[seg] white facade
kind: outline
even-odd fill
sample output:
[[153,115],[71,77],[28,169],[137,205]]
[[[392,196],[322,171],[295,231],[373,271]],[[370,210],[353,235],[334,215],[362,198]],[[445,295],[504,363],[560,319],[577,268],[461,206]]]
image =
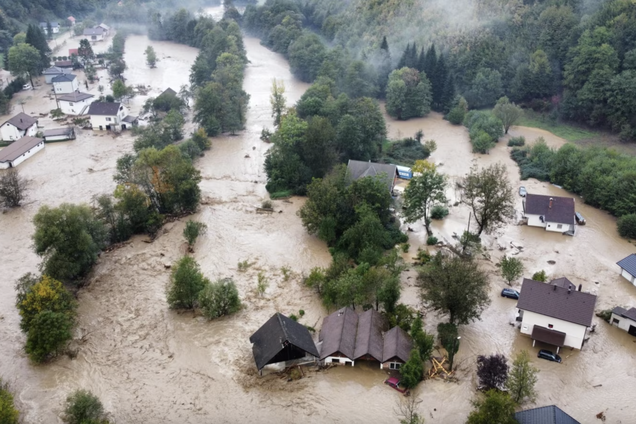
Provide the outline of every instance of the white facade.
[[624,269],[621,269],[621,276],[625,278],[627,280],[634,285],[636,285],[636,278]]
[[79,115],[83,112],[85,113],[88,107],[92,102],[94,100],[92,96],[89,98],[76,102],[72,102],[64,100],[59,100],[58,103],[61,110],[64,114],[69,115]]
[[564,345],[581,350],[587,329],[586,326],[543,315],[528,311],[523,311],[523,317],[521,325],[521,333],[529,335],[532,334],[534,325],[536,325],[553,330],[562,332],[566,334]]
[[328,356],[322,361],[326,364],[332,364],[345,365],[354,366],[354,361],[346,357],[330,356]]
[[[91,125],[94,130],[118,130],[122,129],[122,125],[122,121],[128,114],[126,107],[122,105],[120,105],[117,115],[90,115]],[[123,123],[123,125],[127,128],[131,125],[127,123]]]
[[610,322],[612,326],[615,326],[625,331],[632,331],[632,332],[636,331],[636,321],[632,320],[633,319],[628,318],[612,313],[611,315]]
[[79,83],[78,78],[75,78],[71,81],[67,81],[53,82],[54,89],[57,94],[65,94],[72,93],[79,90]]
[[552,222],[546,222],[541,220],[541,215],[526,214],[528,221],[527,226],[542,227],[546,229],[546,231],[558,232],[561,233],[574,230],[574,224],[564,224]]
[[17,166],[36,153],[44,148],[44,141],[41,142],[17,158],[11,161],[0,162],[0,169],[6,169]]
[[24,136],[35,136],[37,132],[37,123],[35,123],[28,128],[24,131],[20,130],[12,124],[7,122],[0,127],[0,134],[3,141],[8,141],[17,140]]

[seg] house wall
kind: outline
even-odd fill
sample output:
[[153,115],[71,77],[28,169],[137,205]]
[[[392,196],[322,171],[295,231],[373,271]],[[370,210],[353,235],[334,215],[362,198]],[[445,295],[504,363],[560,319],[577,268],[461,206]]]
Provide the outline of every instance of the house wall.
[[104,39],[103,33],[102,35],[98,35],[86,36],[83,37],[90,37],[90,41],[94,41],[92,42],[99,41],[103,41]]
[[528,226],[541,227],[546,227],[546,223],[541,221],[539,217],[541,216],[539,215],[526,214],[525,216],[528,218]]
[[573,228],[572,229],[573,223],[572,225],[556,223],[554,222],[548,222],[546,228],[547,231],[557,232],[561,233],[572,230]]
[[79,85],[78,78],[76,78],[72,81],[68,81],[60,82],[53,83],[55,92],[58,94],[65,94],[72,93],[79,89]]
[[21,131],[16,127],[9,123],[5,123],[0,129],[0,134],[3,141],[9,141],[16,140],[24,136],[35,136],[37,132],[37,123],[34,124],[25,131]]
[[66,135],[58,135],[56,136],[49,136],[45,137],[45,141],[47,142],[60,141],[64,141],[72,139],[73,138]]
[[339,354],[335,354],[327,357],[323,360],[324,364],[329,364],[342,365],[349,364],[350,366],[354,366],[355,362],[349,358],[343,355],[341,357]]
[[78,102],[58,101],[59,105],[62,112],[68,115],[79,115],[85,107],[91,104],[94,99],[93,98],[89,98],[82,101]]
[[15,161],[0,162],[0,169],[6,169],[11,167],[15,167],[36,153],[44,148],[44,140],[37,145],[32,148],[19,157],[14,160]]
[[[627,331],[629,330],[630,326],[635,326],[636,328],[636,321],[631,320],[631,319],[620,316],[613,313],[611,315],[610,322],[612,326],[616,326],[622,330]],[[615,320],[619,320],[616,324]]]
[[[391,360],[380,364],[380,368],[383,369],[391,369],[396,370],[400,368],[404,363],[402,361],[398,360]],[[391,368],[392,363],[393,364],[393,368]]]
[[578,349],[582,348],[583,341],[585,337],[587,328],[581,325],[535,313],[530,311],[523,311],[523,319],[521,325],[521,333],[524,334],[531,335],[535,324],[549,329],[549,324],[554,326],[550,329],[566,333],[564,345]]
[[622,276],[631,283],[635,285],[636,285],[636,278],[630,274],[626,270],[622,269],[621,270],[621,276]]

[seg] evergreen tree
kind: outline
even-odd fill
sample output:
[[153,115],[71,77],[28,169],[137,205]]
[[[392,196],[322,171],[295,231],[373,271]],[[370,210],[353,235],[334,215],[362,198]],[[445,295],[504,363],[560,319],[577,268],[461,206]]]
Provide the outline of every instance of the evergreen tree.
[[446,81],[444,84],[444,88],[442,96],[440,100],[440,106],[439,110],[446,113],[452,108],[455,98],[456,94],[455,81],[453,74],[449,72],[447,76]]
[[424,49],[422,46],[418,59],[418,63],[417,68],[420,72],[424,71],[425,73],[426,65],[426,54]]
[[437,55],[434,43],[429,48],[426,54],[424,69],[423,69],[429,78],[431,78],[437,66]]
[[37,75],[41,74],[42,71],[50,66],[50,60],[49,56],[51,52],[43,32],[38,26],[33,25],[29,25],[27,30],[25,42],[30,45],[37,49],[40,55],[41,60],[38,69]]
[[389,53],[389,48],[388,43],[386,37],[387,36],[384,36],[381,44],[380,48],[388,53]]
[[410,52],[410,43],[407,43],[407,45],[403,54],[398,64],[397,69],[400,69],[407,66],[406,63],[407,63]]
[[428,78],[431,80],[432,88],[433,104],[433,108],[438,111],[443,111],[442,99],[444,92],[445,87],[444,86],[448,77],[448,70],[445,63],[444,55],[440,54],[438,61],[437,61],[434,73]]

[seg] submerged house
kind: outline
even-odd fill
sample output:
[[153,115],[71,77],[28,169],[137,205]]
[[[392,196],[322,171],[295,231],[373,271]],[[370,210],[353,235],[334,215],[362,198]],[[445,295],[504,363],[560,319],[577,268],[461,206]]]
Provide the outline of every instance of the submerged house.
[[621,276],[634,285],[636,285],[636,254],[631,254],[620,261],[616,263],[621,269]]
[[51,79],[55,93],[58,94],[65,94],[72,93],[79,90],[79,81],[75,74],[65,73],[56,76]]
[[380,177],[386,185],[390,193],[393,194],[393,190],[399,176],[396,165],[374,163],[370,161],[366,162],[365,161],[349,160],[347,166],[348,174],[352,181],[367,177]]
[[341,364],[354,366],[356,334],[358,323],[358,315],[353,309],[346,307],[335,312],[324,318],[319,337],[320,349],[320,360],[327,364],[331,363],[336,364]]
[[25,136],[5,147],[0,150],[0,169],[6,169],[15,167],[44,148],[44,140],[40,138]]
[[580,424],[580,423],[555,405],[551,405],[517,412],[514,416],[515,420],[520,424]]
[[102,130],[115,131],[124,130],[131,127],[137,123],[138,118],[135,116],[128,115],[128,111],[123,104],[115,102],[94,102],[90,104],[87,114],[90,116],[90,120],[93,130]]
[[315,344],[309,332],[306,327],[287,317],[279,313],[275,313],[272,317],[251,336],[249,340],[253,345],[252,349],[255,362],[259,373],[266,365],[276,363],[305,358],[305,357],[316,358],[319,354]]
[[383,350],[381,368],[387,368],[393,370],[399,370],[403,364],[407,362],[410,356],[410,353],[413,348],[413,341],[409,334],[405,332],[401,327],[395,326],[384,335]]
[[524,278],[517,305],[521,322],[521,333],[530,335],[533,340],[533,347],[536,341],[556,346],[558,352],[560,348],[566,346],[578,349],[582,348],[587,333],[587,329],[591,326],[596,302],[596,296],[591,294],[582,292],[580,285],[578,292],[575,285],[565,277],[554,280],[550,283],[546,283]]
[[83,34],[83,36],[90,40],[94,42],[99,41],[103,41],[105,37],[105,31],[103,28],[99,27],[95,27],[93,28],[88,28],[84,29]]
[[63,113],[67,115],[81,115],[85,114],[92,101],[94,96],[90,94],[77,91],[74,92],[57,96],[58,106]]
[[610,324],[628,332],[631,336],[636,336],[636,308],[633,307],[629,309],[626,309],[621,307],[617,307],[612,310],[612,313],[610,319]]
[[528,193],[523,200],[524,214],[528,221],[527,225],[531,226],[542,227],[548,231],[566,233],[573,235],[575,227],[575,204],[573,198],[530,194]]
[[4,122],[0,127],[0,136],[3,141],[10,141],[17,140],[25,136],[35,136],[37,132],[37,126],[38,122],[37,118],[28,115],[22,112],[21,112]]

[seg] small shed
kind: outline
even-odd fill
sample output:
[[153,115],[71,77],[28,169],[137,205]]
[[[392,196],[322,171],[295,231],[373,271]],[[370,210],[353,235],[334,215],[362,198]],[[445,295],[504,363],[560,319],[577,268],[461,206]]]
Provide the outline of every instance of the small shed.
[[255,362],[259,373],[266,365],[304,358],[308,355],[315,357],[320,356],[314,342],[306,327],[287,317],[279,313],[276,313],[248,339],[253,345],[252,349]]
[[44,148],[44,140],[36,137],[25,136],[17,140],[6,147],[0,150],[0,169],[6,169],[15,167],[25,160]]
[[632,254],[617,262],[617,264],[621,269],[621,275],[627,280],[634,285],[636,285],[636,254]]
[[75,134],[74,127],[61,127],[63,128],[58,128],[46,130],[43,133],[43,138],[45,142],[62,141],[76,139]]
[[612,312],[610,320],[611,325],[614,326],[614,325],[623,330],[629,332],[627,333],[633,336],[636,336],[636,308],[633,307],[629,309],[627,309],[620,307],[615,307]]

